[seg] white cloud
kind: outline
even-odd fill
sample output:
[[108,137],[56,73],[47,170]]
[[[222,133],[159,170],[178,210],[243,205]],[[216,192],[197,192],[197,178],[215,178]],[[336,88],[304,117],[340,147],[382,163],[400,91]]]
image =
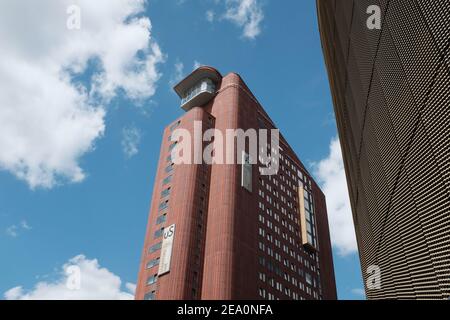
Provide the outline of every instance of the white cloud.
[[326,158],[317,163],[313,164],[317,178],[321,185],[323,191],[326,197],[331,239],[332,245],[337,248],[340,255],[348,255],[357,252],[357,247],[353,221],[346,180],[340,145],[338,138],[335,138],[331,141],[329,154]]
[[351,289],[351,293],[357,296],[365,298],[365,293],[364,289],[360,288],[353,288],[355,289]]
[[28,231],[32,229],[32,228],[28,223],[26,220],[22,220],[19,225],[13,225],[9,226],[6,230],[6,234],[11,237],[18,237],[20,232],[23,231]]
[[6,230],[6,234],[11,237],[15,237],[14,238],[18,236],[17,227],[16,225],[11,225],[13,226],[9,226]]
[[184,73],[184,64],[182,63],[183,62],[177,61],[174,66],[174,73],[172,77],[169,82],[169,83],[171,87],[175,85],[180,81],[183,79]]
[[[81,9],[81,30],[70,30],[66,27],[67,9],[74,2],[70,0],[53,1],[49,0],[34,1],[18,0],[8,0],[0,2],[0,76],[0,163],[0,169],[6,170],[28,183],[31,188],[39,187],[50,188],[63,182],[81,182],[86,176],[78,161],[86,153],[93,150],[97,139],[101,138],[105,129],[106,104],[121,91],[132,99],[148,99],[155,93],[156,83],[160,77],[157,67],[165,58],[158,45],[151,36],[151,23],[149,18],[140,16],[144,11],[144,0],[79,0],[75,2]],[[89,69],[90,78],[85,86],[75,79],[94,64],[96,69]]]
[[234,23],[238,26],[243,28],[243,35],[245,38],[252,39],[256,38],[261,32],[261,27],[260,25],[264,18],[264,14],[262,8],[260,0],[226,0],[226,12],[224,18]]
[[134,126],[130,126],[132,127],[127,127],[122,130],[122,139],[121,143],[123,152],[127,158],[130,158],[136,155],[139,151],[138,147],[141,139],[141,134],[139,129]]
[[[130,300],[134,298],[135,285],[130,283],[125,284],[126,290],[121,290],[122,282],[119,276],[116,275],[107,269],[101,267],[96,259],[89,260],[83,255],[78,255],[70,260],[62,266],[58,279],[52,282],[39,282],[30,290],[24,290],[22,286],[15,287],[5,292],[4,297],[8,300]],[[72,286],[74,274],[74,266],[79,272],[79,286]]]
[[203,64],[198,61],[194,61],[193,70],[195,70],[200,67],[205,65]]
[[126,283],[125,286],[128,291],[132,294],[133,294],[134,297],[136,289],[136,284],[132,283]]
[[214,23],[215,15],[215,14],[213,10],[208,10],[206,13],[206,17],[207,21],[212,23],[213,21]]
[[26,220],[22,220],[20,224],[23,229],[27,230],[31,230],[32,228],[28,223]]

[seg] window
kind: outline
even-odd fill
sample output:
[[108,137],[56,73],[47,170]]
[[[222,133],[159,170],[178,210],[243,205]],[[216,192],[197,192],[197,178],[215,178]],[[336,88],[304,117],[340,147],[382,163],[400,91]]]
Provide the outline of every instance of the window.
[[281,293],[283,289],[283,288],[282,284],[278,282],[276,282],[276,289],[280,291]]
[[169,147],[169,151],[172,151],[178,143],[179,142],[176,142],[172,143]]
[[158,230],[156,231],[155,231],[154,235],[154,239],[156,239],[162,237],[164,230],[164,228],[162,228]]
[[199,81],[199,82],[189,89],[187,91],[184,95],[182,99],[181,105],[185,104],[203,92],[205,92],[214,93],[216,88],[214,84],[211,79],[207,78],[205,78]]
[[280,262],[281,262],[281,255],[279,253],[275,253],[275,259]]
[[259,221],[262,223],[264,223],[265,219],[264,218],[260,213],[259,216]]
[[263,266],[265,265],[265,261],[264,257],[259,257],[259,264]]
[[166,222],[167,218],[167,214],[164,214],[160,216],[157,219],[156,224],[159,225],[165,222]]
[[263,237],[265,236],[265,232],[264,229],[260,228],[259,229],[259,235]]
[[147,280],[147,285],[151,285],[156,283],[157,281],[157,274],[150,276]]
[[285,288],[285,296],[286,294],[289,298],[291,296],[291,292],[289,288]]
[[160,203],[158,210],[160,211],[164,210],[168,208],[168,200],[167,200],[164,202]]
[[165,168],[165,172],[168,173],[172,172],[174,167],[174,164],[173,163],[169,165]]
[[309,273],[305,273],[305,278],[306,282],[308,285],[312,285],[312,277]]
[[264,289],[260,288],[259,291],[259,295],[263,298],[267,297],[266,296],[266,291]]
[[260,272],[259,275],[259,279],[264,282],[266,281],[266,275],[265,274]]
[[171,188],[170,187],[166,189],[161,192],[161,198],[164,198],[170,195]]
[[144,300],[155,300],[156,296],[156,291],[152,291],[147,293],[144,295]]
[[170,126],[170,130],[171,132],[175,130],[181,123],[181,121],[177,121],[177,122],[173,124]]
[[150,260],[147,264],[147,269],[150,269],[158,265],[159,265],[160,258],[158,256],[158,258]]
[[171,182],[172,180],[172,175],[167,177],[163,180],[163,185],[165,185]]
[[263,251],[265,251],[265,247],[264,243],[260,242],[259,243],[259,249]]
[[161,249],[162,243],[163,242],[160,242],[154,245],[149,248],[149,253],[153,253]]

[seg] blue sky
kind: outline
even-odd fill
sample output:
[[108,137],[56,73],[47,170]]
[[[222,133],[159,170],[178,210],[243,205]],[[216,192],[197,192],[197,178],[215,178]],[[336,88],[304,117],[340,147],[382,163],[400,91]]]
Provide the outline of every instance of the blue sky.
[[[345,224],[345,228],[334,227],[333,237],[336,280],[340,299],[360,299],[362,286],[361,273],[352,235],[348,236],[348,230],[352,231],[351,220],[336,135],[336,128],[317,26],[315,1],[275,1],[152,0],[131,9],[132,15],[122,20],[121,25],[132,24],[133,19],[144,19],[129,29],[129,43],[118,36],[116,28],[106,29],[99,39],[113,39],[99,47],[92,41],[92,50],[83,51],[77,47],[70,52],[53,48],[68,48],[66,37],[78,37],[63,28],[55,41],[45,28],[33,27],[43,22],[34,17],[27,21],[35,30],[38,38],[44,39],[32,55],[25,48],[26,35],[16,28],[18,35],[6,49],[0,50],[0,57],[30,68],[27,74],[42,90],[31,91],[23,79],[0,77],[0,84],[9,82],[10,96],[0,94],[0,105],[12,106],[11,102],[20,103],[18,108],[11,108],[13,121],[0,111],[0,122],[8,120],[0,140],[0,174],[0,255],[4,258],[0,268],[0,292],[2,296],[12,288],[23,287],[5,297],[19,298],[36,292],[36,283],[43,282],[49,292],[64,278],[61,270],[69,263],[79,263],[89,270],[109,269],[105,277],[115,283],[116,297],[123,293],[127,297],[136,279],[163,128],[182,114],[178,98],[170,86],[191,71],[196,63],[214,66],[224,74],[233,71],[241,75],[302,160],[316,176],[330,199],[330,223]],[[51,96],[66,102],[67,95],[59,97],[58,86],[86,99],[81,107],[79,98],[71,101],[73,108],[47,116],[53,108],[37,107],[34,101],[54,101],[42,93],[47,87]],[[97,20],[86,1],[78,0],[82,19],[80,39],[91,39],[88,32],[98,32],[97,26],[90,19],[104,22],[100,28],[106,28],[110,17],[102,10]],[[127,62],[149,62],[145,67],[141,64],[133,65],[134,71],[129,74],[106,66],[117,57]],[[22,11],[19,0],[14,6],[6,4],[0,11],[12,16]],[[57,24],[65,21],[65,12],[59,17],[60,11],[48,10],[51,23]],[[52,129],[61,121],[51,122],[60,117],[74,129],[66,134],[65,128]],[[26,110],[42,110],[30,121],[22,121]],[[0,73],[12,74],[13,63],[0,65]],[[100,1],[93,6],[112,5],[122,10],[118,1]],[[130,58],[125,51],[140,45],[145,48]],[[151,31],[149,39],[141,38],[143,29]],[[142,78],[137,70],[156,75]],[[11,100],[17,90],[24,98]],[[34,61],[50,66],[43,71]],[[60,76],[68,68],[72,71],[65,74],[69,79]],[[76,112],[69,118],[62,112]],[[55,78],[48,76],[55,69]],[[48,63],[47,55],[55,58]],[[111,16],[119,14],[111,9]]]

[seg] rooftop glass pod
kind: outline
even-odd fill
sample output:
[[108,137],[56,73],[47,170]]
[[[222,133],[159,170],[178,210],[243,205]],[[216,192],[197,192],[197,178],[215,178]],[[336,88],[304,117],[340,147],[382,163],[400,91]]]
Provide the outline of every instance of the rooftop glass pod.
[[220,84],[223,76],[214,68],[202,65],[173,87],[175,91],[181,100],[181,108],[188,111],[194,107],[198,107],[203,106],[215,97],[216,91]]
[[216,87],[212,80],[208,78],[203,78],[205,79],[200,80],[197,84],[187,90],[184,95],[181,102],[181,107],[184,108],[189,104],[194,103],[200,105],[210,99],[211,95],[215,94]]

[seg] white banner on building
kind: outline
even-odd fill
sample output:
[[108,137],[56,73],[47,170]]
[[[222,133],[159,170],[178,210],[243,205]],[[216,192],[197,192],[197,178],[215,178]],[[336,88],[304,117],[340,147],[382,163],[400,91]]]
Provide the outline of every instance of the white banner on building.
[[250,192],[252,192],[252,168],[251,159],[250,155],[249,155],[243,151],[242,154],[242,160],[241,181],[241,186],[248,190]]
[[169,272],[170,271],[170,267],[172,252],[173,243],[175,230],[175,224],[165,228],[163,237],[161,253],[159,265],[158,276],[160,276]]

